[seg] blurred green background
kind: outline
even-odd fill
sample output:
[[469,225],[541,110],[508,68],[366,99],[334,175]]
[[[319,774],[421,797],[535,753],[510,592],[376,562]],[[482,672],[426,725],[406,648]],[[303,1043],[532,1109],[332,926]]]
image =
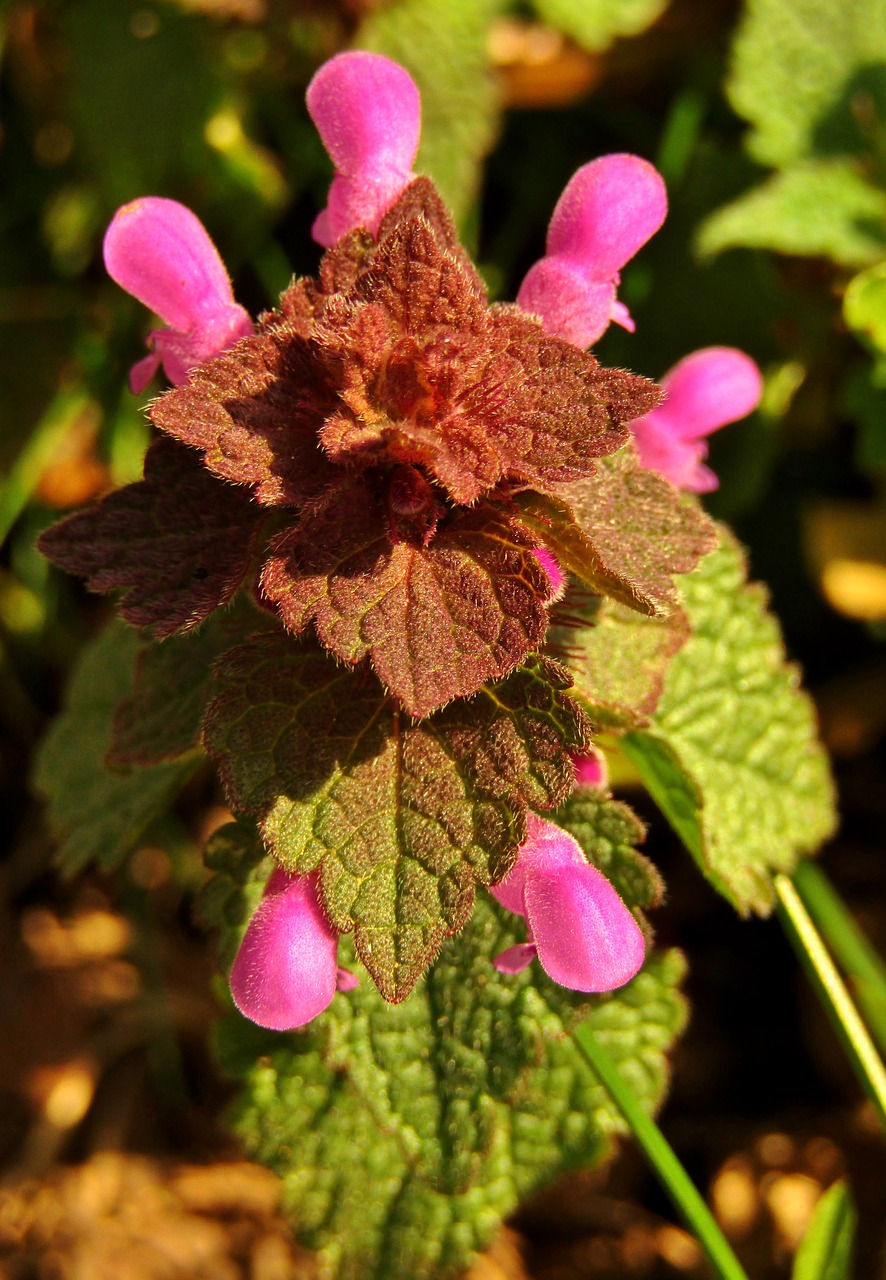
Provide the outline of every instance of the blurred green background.
[[[525,269],[542,253],[547,220],[566,180],[579,165],[604,152],[633,151],[657,163],[668,183],[671,211],[664,228],[625,271],[621,293],[638,323],[635,335],[612,329],[598,345],[599,358],[655,377],[698,346],[736,344],[759,361],[767,383],[761,410],[712,439],[711,462],[722,483],[708,504],[748,545],[753,574],[769,584],[791,655],[803,664],[837,768],[845,821],[827,865],[875,940],[886,942],[882,833],[886,814],[886,267],[886,3],[876,0],[422,0],[7,0],[0,10],[0,536],[0,788],[8,846],[3,876],[8,1039],[25,1047],[0,1053],[0,1153],[13,1187],[35,1177],[61,1194],[71,1171],[105,1150],[187,1161],[233,1158],[216,1126],[221,1096],[205,1050],[211,964],[189,914],[190,892],[200,875],[197,846],[219,803],[211,784],[199,775],[176,810],[132,830],[101,867],[125,867],[116,884],[69,851],[66,883],[53,871],[53,833],[29,787],[33,751],[58,708],[67,673],[110,609],[49,568],[33,548],[36,534],[62,512],[139,475],[149,424],[125,383],[150,321],[103,273],[100,238],[116,207],[142,194],[184,201],[204,220],[230,269],[237,297],[253,314],[271,306],[293,272],[313,272],[320,255],[309,234],[332,171],[304,107],[304,89],[320,62],[349,45],[383,51],[407,65],[422,89],[425,131],[417,167],[437,179],[496,298],[512,299]],[[667,1128],[720,1213],[762,1278],[785,1275],[797,1225],[820,1189],[849,1165],[862,1206],[859,1276],[883,1275],[882,1160],[856,1093],[773,925],[738,923],[701,883],[665,831],[650,842],[670,884],[670,902],[657,923],[663,940],[689,952],[695,1019],[678,1057]],[[663,1234],[664,1203],[630,1152],[606,1182],[581,1179],[517,1223],[528,1242],[525,1264],[503,1244],[500,1275],[702,1275],[687,1240]],[[223,1229],[212,1275],[302,1275],[267,1195],[249,1249],[273,1238],[281,1270],[261,1272]],[[74,971],[137,956],[134,985],[57,1022]],[[21,1227],[8,1256],[11,1277],[75,1274],[45,1269],[58,1240]],[[203,1275],[186,1256],[167,1274],[141,1256],[119,1275]],[[100,946],[76,921],[118,921],[117,943]],[[56,1081],[74,1080],[82,1106],[51,1112]],[[143,1097],[154,1127],[117,1114],[131,1096]],[[113,1074],[134,1055],[144,1072],[127,1091]],[[75,959],[58,963],[61,929]],[[113,1134],[100,1140],[103,1096]],[[140,1031],[120,1041],[120,1018]],[[117,1049],[95,1050],[99,1030]]]

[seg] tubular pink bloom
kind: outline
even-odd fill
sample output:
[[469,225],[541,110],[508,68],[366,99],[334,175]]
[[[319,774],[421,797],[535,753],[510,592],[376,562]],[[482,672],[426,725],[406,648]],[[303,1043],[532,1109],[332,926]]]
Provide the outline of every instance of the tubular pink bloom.
[[275,1030],[289,1030],[308,1023],[328,1006],[337,990],[350,990],[358,984],[355,976],[337,965],[338,934],[329,924],[323,912],[317,889],[317,873],[295,876],[277,868],[270,877],[263,898],[249,924],[230,974],[231,993],[238,1010],[257,1024]]
[[741,351],[727,347],[711,347],[696,351],[679,362],[660,380],[667,397],[661,405],[631,424],[641,463],[645,467],[658,472],[678,487],[698,493],[710,492],[718,487],[717,476],[703,463],[708,453],[706,436],[723,426],[744,417],[758,405],[762,391],[761,374],[755,362]]
[[535,953],[548,976],[566,988],[586,992],[605,992],[621,986],[634,977],[644,962],[645,943],[638,925],[608,880],[587,862],[575,838],[552,823],[530,813],[527,838],[509,875],[490,890],[504,908],[527,918],[529,942],[507,949],[493,962],[501,972],[515,973],[526,967]]
[[551,604],[561,599],[565,592],[567,581],[566,576],[554,555],[548,549],[541,547],[533,548],[533,554],[544,569],[551,584],[551,597],[547,603]]
[[575,771],[576,786],[599,789],[608,787],[608,769],[605,757],[602,752],[595,747],[591,747],[588,753],[581,755],[573,755],[572,759]]
[[634,324],[626,307],[615,297],[621,269],[662,225],[667,211],[667,192],[662,178],[649,162],[628,153],[603,156],[579,169],[567,185],[551,217],[545,256],[528,271],[516,299],[522,308],[539,316],[547,331],[583,348],[599,340],[612,320],[633,332]]
[[115,282],[162,318],[168,328],[153,331],[149,337],[153,352],[132,367],[129,382],[136,395],[146,387],[161,363],[173,385],[185,382],[192,367],[223,352],[254,329],[248,313],[234,301],[229,276],[210,237],[196,215],[176,201],[159,197],[142,197],[118,209],[103,239],[104,264]]
[[317,218],[311,231],[316,241],[327,248],[355,227],[364,226],[375,236],[383,216],[413,178],[412,166],[417,152],[420,133],[420,99],[418,89],[405,69],[382,55],[354,50],[334,56],[318,70],[308,87],[306,97],[308,109],[336,169],[325,210]]

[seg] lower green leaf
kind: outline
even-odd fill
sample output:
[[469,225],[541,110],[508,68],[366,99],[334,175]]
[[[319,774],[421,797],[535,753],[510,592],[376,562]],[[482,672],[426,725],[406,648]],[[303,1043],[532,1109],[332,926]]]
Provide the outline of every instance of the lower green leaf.
[[259,1032],[231,1016],[218,1038],[223,1061],[244,1080],[233,1123],[253,1156],[274,1168],[284,1180],[284,1200],[302,1242],[321,1253],[321,1275],[342,1280],[412,1280],[416,1275],[441,1280],[462,1270],[525,1196],[566,1168],[596,1163],[609,1152],[611,1134],[624,1128],[607,1094],[586,1067],[569,1034],[586,1014],[650,1111],[661,1100],[666,1080],[666,1051],[685,1020],[684,1003],[676,989],[685,965],[678,951],[654,955],[630,985],[607,997],[579,997],[554,986],[536,966],[517,977],[504,977],[491,968],[490,957],[519,939],[513,927],[485,897],[464,932],[446,944],[438,961],[407,1002],[391,1007],[368,984],[336,1000],[307,1034],[282,1036]]
[[848,1280],[852,1273],[852,1254],[857,1215],[853,1198],[847,1184],[841,1180],[831,1186],[819,1200],[810,1224],[796,1254],[791,1280]]
[[113,718],[119,703],[132,694],[136,660],[141,646],[137,631],[116,621],[84,650],[70,682],[66,706],[48,732],[37,755],[33,779],[35,789],[47,798],[50,825],[58,838],[57,859],[64,873],[71,875],[94,863],[106,870],[117,868],[137,845],[152,822],[168,812],[180,790],[201,764],[202,756],[194,750],[172,762],[111,772],[105,765],[105,757],[111,746]]
[[661,808],[711,881],[741,911],[769,912],[774,902],[772,872],[792,870],[801,854],[813,852],[835,829],[834,792],[826,755],[817,738],[815,712],[810,699],[800,690],[798,670],[786,662],[778,623],[768,611],[764,588],[747,584],[744,555],[729,533],[722,531],[720,548],[681,580],[682,603],[692,626],[692,636],[670,663],[661,700],[647,728],[626,735],[621,742]]

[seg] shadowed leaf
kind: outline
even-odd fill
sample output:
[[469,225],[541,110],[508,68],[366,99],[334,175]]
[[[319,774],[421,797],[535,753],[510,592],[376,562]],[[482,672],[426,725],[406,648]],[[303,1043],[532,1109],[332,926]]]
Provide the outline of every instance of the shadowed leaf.
[[194,453],[162,438],[152,445],[145,458],[145,480],[114,491],[96,505],[75,514],[46,531],[39,540],[40,550],[61,569],[86,577],[89,588],[100,593],[122,589],[121,615],[135,626],[147,628],[157,639],[194,628],[215,609],[229,603],[246,576],[259,529],[261,512],[244,490],[223,484],[205,470]]

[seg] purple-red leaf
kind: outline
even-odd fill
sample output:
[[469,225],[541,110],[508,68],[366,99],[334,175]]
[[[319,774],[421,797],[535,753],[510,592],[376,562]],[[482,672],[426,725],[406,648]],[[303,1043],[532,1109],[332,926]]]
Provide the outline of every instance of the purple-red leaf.
[[322,643],[339,659],[354,665],[368,655],[376,672],[407,712],[420,718],[456,697],[473,694],[486,680],[503,676],[519,664],[542,641],[548,621],[545,605],[551,590],[547,576],[532,551],[537,539],[516,519],[485,505],[452,515],[425,545],[420,536],[398,537],[398,527],[367,487],[359,483],[341,493],[321,512],[280,537],[263,573],[262,588],[289,630],[299,634],[312,620]]
[[93,506],[73,515],[46,531],[38,542],[43,553],[63,570],[86,577],[89,588],[100,593],[122,589],[121,614],[131,624],[148,629],[158,639],[193,628],[216,609],[229,602],[246,577],[263,513],[243,489],[222,483],[203,467],[195,454],[167,439],[154,442],[145,458],[145,480],[115,491]]

